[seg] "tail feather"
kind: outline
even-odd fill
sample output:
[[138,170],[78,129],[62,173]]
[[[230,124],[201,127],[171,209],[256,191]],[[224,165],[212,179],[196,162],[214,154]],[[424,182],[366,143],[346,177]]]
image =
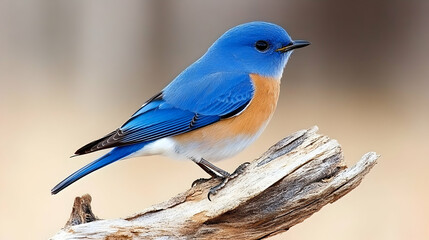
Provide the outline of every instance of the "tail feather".
[[78,170],[59,183],[51,190],[51,194],[56,194],[76,181],[92,172],[121,159],[126,157],[135,152],[139,150],[148,143],[140,143],[137,144],[121,147],[114,148],[111,152],[108,153]]

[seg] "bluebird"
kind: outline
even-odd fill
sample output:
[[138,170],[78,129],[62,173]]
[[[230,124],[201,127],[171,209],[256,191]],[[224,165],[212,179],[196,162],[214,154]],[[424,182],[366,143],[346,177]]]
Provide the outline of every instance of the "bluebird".
[[190,159],[210,175],[222,179],[221,183],[209,190],[208,197],[217,193],[228,181],[242,172],[247,163],[243,164],[232,174],[215,166],[212,162],[231,157],[245,149],[260,136],[274,113],[279,95],[280,83],[284,68],[294,49],[305,47],[311,43],[303,40],[293,40],[283,28],[272,23],[262,22],[250,22],[232,28],[215,41],[205,54],[182,72],[159,93],[144,103],[122,126],[103,137],[87,144],[76,151],[74,155],[82,155],[104,149],[113,148],[110,152],[85,166],[72,174],[58,184],[51,190],[51,194],[56,194],[79,179],[94,171],[119,160],[138,156],[161,155],[179,159]]

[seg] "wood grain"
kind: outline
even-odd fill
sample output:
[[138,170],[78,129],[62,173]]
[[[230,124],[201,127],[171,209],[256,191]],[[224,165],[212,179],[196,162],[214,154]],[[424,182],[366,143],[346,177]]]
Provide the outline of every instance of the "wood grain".
[[[248,166],[243,174],[232,180],[217,194],[212,197],[212,201],[207,200],[207,190],[219,182],[216,178],[190,189],[163,203],[151,207],[133,216],[126,218],[106,220],[98,220],[79,225],[67,226],[50,239],[58,239],[262,239],[286,231],[291,227],[303,221],[329,203],[333,203],[359,185],[363,178],[375,164],[379,156],[373,152],[366,153],[355,166],[348,168],[343,160],[341,148],[337,141],[322,135],[317,134],[317,126],[306,130],[301,130],[281,140]],[[71,219],[67,222],[77,222]],[[76,217],[73,213],[70,218]]]

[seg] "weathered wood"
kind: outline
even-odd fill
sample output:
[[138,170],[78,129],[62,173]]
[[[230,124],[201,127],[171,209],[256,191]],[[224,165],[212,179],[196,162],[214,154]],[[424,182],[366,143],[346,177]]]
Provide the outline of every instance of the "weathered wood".
[[[209,201],[207,197],[207,191],[219,181],[214,179],[196,186],[163,203],[150,207],[142,212],[128,218],[108,220],[99,220],[81,225],[67,226],[51,239],[59,239],[262,239],[286,231],[291,227],[307,218],[327,204],[337,200],[359,185],[365,174],[375,165],[378,155],[373,152],[366,153],[355,166],[348,169],[344,162],[340,146],[337,141],[316,133],[317,127],[306,130],[301,130],[285,138],[273,146],[259,158],[253,161],[246,169],[244,173],[232,180]],[[88,212],[83,211],[87,217]]]
[[76,197],[75,199],[70,217],[65,226],[66,227],[77,225],[85,223],[88,223],[99,219],[93,214],[91,204],[92,199],[90,195],[86,194],[81,197]]

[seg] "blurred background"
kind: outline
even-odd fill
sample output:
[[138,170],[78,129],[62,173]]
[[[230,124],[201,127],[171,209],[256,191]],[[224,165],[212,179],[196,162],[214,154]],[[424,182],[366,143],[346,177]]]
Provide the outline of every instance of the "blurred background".
[[284,73],[279,105],[271,123],[258,141],[235,158],[217,164],[230,172],[242,162],[256,158],[275,142],[295,131],[318,125],[321,133],[336,139],[342,144],[347,163],[352,166],[366,152],[375,151],[381,154],[378,165],[372,170],[359,187],[332,205],[327,206],[307,220],[273,239],[429,239],[429,149],[428,145],[429,91],[429,1],[340,1],[304,1],[300,0],[280,1],[230,1],[226,0],[208,1],[105,1],[25,1],[1,0],[0,5],[0,193],[0,239],[47,239],[63,227],[70,213],[74,197],[87,193],[93,196],[93,211],[101,218],[116,218],[130,215],[187,189],[193,180],[207,175],[191,162],[181,162],[162,157],[145,157],[119,162],[85,177],[57,195],[51,197],[50,189],[68,175],[102,154],[98,153],[72,159],[68,158],[76,149],[118,127],[145,101],[164,87],[186,67],[202,55],[215,39],[231,27],[245,22],[259,20],[273,22],[284,27],[293,38],[312,41],[311,47],[295,51]]

